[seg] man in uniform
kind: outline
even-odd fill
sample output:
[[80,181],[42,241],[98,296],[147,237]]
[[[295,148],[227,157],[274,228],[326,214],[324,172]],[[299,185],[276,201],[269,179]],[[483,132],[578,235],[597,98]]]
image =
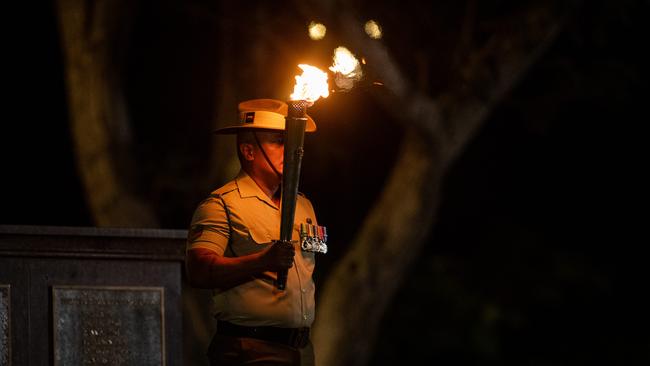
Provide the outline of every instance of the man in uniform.
[[[213,289],[214,315],[217,320],[217,330],[208,350],[208,357],[212,365],[270,364],[277,365],[314,365],[313,348],[309,338],[309,330],[314,318],[314,283],[312,277],[315,261],[314,253],[302,250],[299,243],[300,230],[308,224],[316,226],[316,218],[311,202],[300,193],[297,197],[292,244],[277,241],[280,236],[280,188],[282,179],[284,143],[283,136],[287,106],[285,102],[269,99],[258,99],[239,103],[239,124],[214,131],[220,134],[237,134],[237,149],[241,170],[237,177],[212,193],[196,209],[189,229],[186,265],[189,281],[195,287]],[[288,270],[286,290],[279,290],[275,284],[277,271]],[[317,126],[309,116],[305,132],[314,132]]]

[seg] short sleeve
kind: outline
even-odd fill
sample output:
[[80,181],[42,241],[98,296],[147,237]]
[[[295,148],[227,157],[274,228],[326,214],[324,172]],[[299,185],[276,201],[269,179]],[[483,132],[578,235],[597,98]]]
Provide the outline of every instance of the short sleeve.
[[227,215],[223,205],[223,201],[217,197],[210,197],[202,202],[197,208],[194,213],[188,233],[187,244],[187,249],[202,248],[209,249],[223,256],[228,243],[230,232]]

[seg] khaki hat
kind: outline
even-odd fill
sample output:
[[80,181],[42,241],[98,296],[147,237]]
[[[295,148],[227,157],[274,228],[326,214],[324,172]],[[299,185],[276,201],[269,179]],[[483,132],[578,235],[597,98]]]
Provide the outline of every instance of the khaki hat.
[[[256,99],[240,102],[238,108],[239,114],[239,121],[237,125],[224,127],[215,130],[214,133],[219,134],[233,134],[246,129],[281,130],[285,130],[285,118],[288,112],[288,105],[282,101],[271,99]],[[314,132],[316,129],[316,124],[310,116],[307,116],[307,121],[305,129],[306,132]]]

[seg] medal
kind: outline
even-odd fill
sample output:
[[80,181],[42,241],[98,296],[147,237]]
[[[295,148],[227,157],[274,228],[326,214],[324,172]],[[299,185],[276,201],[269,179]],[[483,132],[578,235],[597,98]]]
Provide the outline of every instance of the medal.
[[303,251],[318,253],[327,253],[327,232],[326,227],[322,226],[314,225],[310,223],[300,223],[300,233],[301,247]]

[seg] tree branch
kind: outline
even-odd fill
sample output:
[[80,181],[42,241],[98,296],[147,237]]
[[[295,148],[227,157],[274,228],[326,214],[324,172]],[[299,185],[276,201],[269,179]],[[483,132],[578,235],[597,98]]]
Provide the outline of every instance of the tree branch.
[[386,106],[385,111],[392,111],[407,125],[399,156],[382,194],[344,257],[332,271],[321,289],[313,340],[317,350],[317,364],[322,366],[339,365],[364,365],[368,362],[381,318],[401,283],[404,275],[424,244],[428,233],[436,221],[442,183],[446,170],[478,130],[496,104],[512,89],[556,37],[560,28],[556,10],[531,8],[515,24],[518,30],[516,37],[508,30],[493,34],[488,42],[479,49],[474,49],[475,58],[467,58],[462,66],[465,71],[465,80],[450,89],[434,101],[428,96],[416,93],[390,56],[385,46],[360,34],[361,24],[346,15],[342,21],[355,48],[365,54],[391,93],[382,99]]

